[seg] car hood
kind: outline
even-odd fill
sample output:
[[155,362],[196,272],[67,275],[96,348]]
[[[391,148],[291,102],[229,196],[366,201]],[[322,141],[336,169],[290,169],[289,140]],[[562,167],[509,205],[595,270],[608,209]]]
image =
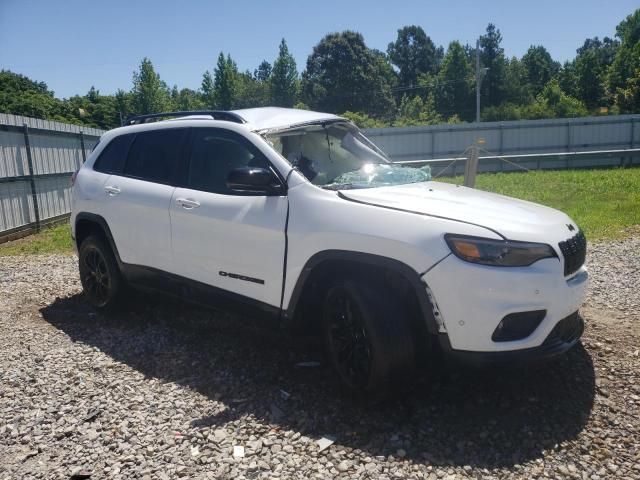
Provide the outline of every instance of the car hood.
[[508,239],[552,244],[557,250],[557,243],[573,236],[577,233],[578,227],[567,215],[557,210],[530,202],[452,184],[431,181],[394,186],[365,189],[350,189],[340,190],[340,194],[343,198],[382,207],[399,209],[420,214],[440,217],[484,227]]

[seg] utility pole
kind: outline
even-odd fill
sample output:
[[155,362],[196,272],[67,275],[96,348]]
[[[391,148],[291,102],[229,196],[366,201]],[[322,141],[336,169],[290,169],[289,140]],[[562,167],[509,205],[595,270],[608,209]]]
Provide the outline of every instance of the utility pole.
[[480,44],[478,39],[476,43],[476,123],[480,123],[480,95],[481,79],[482,73],[480,69]]

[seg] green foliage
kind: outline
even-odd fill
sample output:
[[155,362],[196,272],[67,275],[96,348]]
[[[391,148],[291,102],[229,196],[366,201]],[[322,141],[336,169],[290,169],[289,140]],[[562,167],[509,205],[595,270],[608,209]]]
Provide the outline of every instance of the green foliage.
[[453,41],[449,46],[436,79],[435,90],[435,105],[439,114],[446,118],[456,115],[465,120],[471,120],[475,113],[473,91],[474,85],[473,72],[464,49],[459,42]]
[[303,101],[314,109],[330,112],[357,111],[376,116],[383,116],[394,110],[394,103],[389,82],[385,70],[381,68],[380,56],[367,47],[361,34],[353,31],[328,34],[315,46],[307,61],[306,69],[302,77],[302,87]]
[[349,120],[355,124],[360,128],[381,128],[389,126],[389,125],[382,121],[371,117],[364,113],[347,111],[341,114],[341,116]]
[[405,126],[432,125],[442,123],[443,119],[437,112],[435,108],[435,103],[432,95],[428,96],[425,101],[418,95],[411,97],[407,95],[402,97],[396,118],[394,122],[394,126]]
[[174,86],[171,93],[171,99],[172,105],[171,110],[178,111],[194,111],[206,109],[206,105],[202,96],[196,91],[191,89],[185,88],[178,90],[177,86]]
[[610,66],[608,74],[608,86],[621,112],[626,113],[634,113],[640,110],[637,91],[638,85],[638,72],[640,68],[640,8],[626,18],[616,27],[616,35],[620,41],[620,45]]
[[[574,90],[568,90],[569,85],[560,84],[567,94],[575,96],[581,100],[591,109],[610,104],[606,87],[607,73],[615,57],[616,52],[619,46],[619,42],[606,37],[601,41],[597,37],[585,40],[583,46],[578,49],[576,59],[571,63],[574,85]],[[567,77],[566,73],[562,76]]]
[[418,85],[418,76],[425,74],[436,74],[443,55],[442,47],[437,47],[420,26],[412,25],[398,29],[396,41],[389,43],[387,50],[388,57],[392,64],[398,68],[398,77],[401,86],[406,87]]
[[298,86],[298,75],[296,63],[293,57],[289,52],[286,42],[283,38],[279,47],[279,54],[274,62],[270,77],[271,95],[271,102],[274,106],[287,107],[292,107],[296,102]]
[[547,83],[559,72],[560,67],[558,63],[554,61],[544,46],[531,46],[525,54],[522,59],[525,71],[525,80],[529,87],[531,92],[534,96],[539,94]]
[[168,110],[170,105],[169,94],[169,90],[165,82],[161,80],[159,74],[156,72],[150,59],[145,57],[142,61],[138,70],[133,73],[133,84],[131,102],[131,107],[136,114],[146,114],[162,112]]
[[273,70],[271,64],[264,59],[254,72],[254,78],[259,82],[268,82],[270,79]]
[[51,119],[60,118],[64,118],[64,107],[61,101],[57,100],[44,82],[36,82],[22,75],[11,72],[7,70],[0,70],[0,112],[22,115],[40,118],[47,118]]
[[561,88],[557,79],[553,79],[546,85],[533,103],[522,105],[518,105],[507,102],[497,106],[489,107],[483,110],[481,118],[485,121],[497,121],[527,119],[561,118],[585,116],[589,113],[584,103],[577,99],[566,94]]
[[579,100],[569,96],[563,92],[558,83],[557,79],[553,79],[546,85],[536,100],[536,104],[541,104],[548,108],[552,113],[551,117],[557,117],[561,118],[585,116],[588,114],[588,111],[583,103]]
[[500,104],[505,100],[506,92],[506,60],[504,54],[504,50],[500,45],[502,41],[500,30],[490,23],[487,27],[486,34],[480,37],[480,59],[482,67],[489,68],[482,80],[481,93],[485,104],[491,106]]
[[203,75],[203,79],[201,84],[202,100],[206,108],[215,109],[216,107],[216,103],[214,91],[214,80],[213,76],[210,71],[207,70]]
[[637,113],[640,109],[640,68],[635,70],[633,77],[627,80],[625,88],[620,88],[617,90],[615,95],[616,103],[622,113]]
[[238,100],[240,81],[237,65],[228,54],[226,58],[222,52],[220,52],[214,72],[214,76],[212,96],[214,101],[215,108],[223,110],[229,110],[235,107]]

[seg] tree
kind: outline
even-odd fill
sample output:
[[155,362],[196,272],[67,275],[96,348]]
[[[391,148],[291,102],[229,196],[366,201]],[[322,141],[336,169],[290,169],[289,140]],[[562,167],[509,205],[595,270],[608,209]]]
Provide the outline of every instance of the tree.
[[534,99],[528,87],[526,78],[527,76],[527,72],[523,62],[516,57],[512,57],[511,59],[507,60],[505,68],[505,99],[507,103],[516,104],[523,104],[532,102]]
[[93,85],[85,96],[75,96],[62,100],[68,112],[67,117],[74,120],[75,122],[102,129],[109,129],[120,125],[120,119],[116,97],[112,95],[101,95],[99,91]]
[[254,72],[254,78],[259,82],[265,82],[269,81],[272,73],[272,67],[270,63],[265,60],[263,60],[258,67]]
[[121,89],[117,89],[115,96],[115,100],[118,118],[119,122],[118,125],[122,124],[127,117],[131,115],[132,111],[131,102],[132,104],[132,94]]
[[48,89],[46,83],[34,81],[25,76],[6,70],[0,70],[0,112],[9,113],[39,118],[45,118],[65,120],[65,109],[63,103],[54,97],[54,93]]
[[214,80],[213,76],[210,71],[207,70],[203,75],[203,79],[201,85],[202,98],[204,105],[208,108],[215,109],[216,105],[214,89]]
[[505,100],[506,92],[506,60],[504,54],[504,50],[500,45],[502,41],[500,30],[490,23],[487,27],[485,35],[481,36],[479,41],[480,47],[480,59],[482,66],[488,69],[482,81],[481,93],[483,104],[488,105],[497,105],[501,103]]
[[418,77],[423,74],[435,74],[442,59],[443,55],[442,47],[437,47],[420,26],[410,25],[397,30],[397,40],[388,44],[387,53],[391,63],[397,67],[400,86],[405,87],[418,85]]
[[593,108],[602,104],[605,94],[605,87],[603,83],[603,75],[605,71],[605,66],[601,63],[597,52],[593,49],[589,49],[577,57],[575,61],[576,87],[575,93],[589,108]]
[[561,88],[564,92],[571,96],[578,97],[578,80],[576,70],[576,64],[575,60],[572,61],[565,61],[558,74],[558,81]]
[[435,103],[438,113],[446,118],[455,114],[464,120],[472,120],[475,110],[473,100],[473,72],[469,63],[464,49],[459,42],[453,41],[449,46],[436,79],[435,90]]
[[637,68],[632,77],[627,80],[625,88],[620,88],[616,91],[615,100],[622,113],[636,113],[640,111],[640,68]]
[[184,88],[179,90],[175,86],[172,95],[173,107],[178,111],[196,111],[206,109],[205,103],[201,95],[193,89]]
[[418,94],[412,97],[405,95],[402,99],[398,109],[398,113],[394,122],[394,126],[403,126],[430,125],[442,123],[442,119],[436,111],[433,96],[429,95],[425,101]]
[[582,47],[578,48],[575,60],[571,63],[575,77],[575,88],[570,90],[565,79],[561,84],[565,92],[572,94],[584,102],[590,109],[610,103],[606,88],[606,76],[610,66],[613,61],[619,42],[606,37],[601,42],[597,36],[593,38],[586,39]]
[[353,31],[328,34],[315,46],[312,53],[308,58],[302,78],[303,101],[313,109],[337,113],[348,111],[365,113],[374,116],[388,116],[395,110],[391,87],[382,68],[380,56],[367,47],[361,34]]
[[640,8],[632,14],[626,17],[616,28],[616,35],[620,40],[620,45],[610,66],[608,73],[608,84],[609,90],[614,96],[617,104],[621,106],[621,111],[626,112],[638,111],[628,108],[633,106],[633,102],[629,103],[629,99],[634,97],[633,92],[637,84],[637,73],[640,68]]
[[[586,116],[588,111],[584,103],[577,99],[567,95],[560,87],[557,79],[552,79],[543,89],[534,103],[530,106],[529,113],[525,118],[547,118],[556,117],[561,118]],[[541,112],[542,117],[535,113],[536,111]]]
[[229,55],[225,58],[224,54],[220,52],[214,72],[214,77],[212,94],[215,104],[215,108],[226,110],[234,108],[238,100],[239,80],[239,72],[236,64]]
[[291,107],[295,104],[297,96],[298,80],[298,74],[295,60],[289,52],[285,39],[283,38],[280,43],[278,56],[274,62],[270,80],[271,94],[271,101],[274,106]]
[[371,117],[366,114],[358,112],[354,112],[346,111],[341,114],[341,116],[351,121],[360,128],[381,128],[389,126],[384,122]]
[[539,94],[547,83],[557,74],[560,68],[559,63],[554,61],[548,51],[542,46],[531,46],[522,58],[522,62],[524,66],[526,74],[525,80],[531,90],[531,94],[535,96]]
[[169,104],[169,90],[165,82],[161,80],[159,74],[156,73],[151,60],[145,57],[142,61],[138,70],[133,73],[133,83],[131,105],[135,114],[143,114],[156,113],[166,111]]

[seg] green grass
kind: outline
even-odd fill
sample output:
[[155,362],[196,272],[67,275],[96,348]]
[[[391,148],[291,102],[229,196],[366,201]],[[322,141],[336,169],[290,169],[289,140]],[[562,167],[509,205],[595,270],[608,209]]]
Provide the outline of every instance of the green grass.
[[45,228],[39,233],[20,239],[11,242],[0,244],[0,256],[40,254],[65,253],[71,253],[73,250],[73,245],[70,233],[70,227],[68,223],[64,223],[50,228]]
[[[477,188],[539,203],[564,211],[576,221],[585,232],[589,240],[601,240],[621,238],[640,231],[640,168],[623,169],[542,171],[534,171],[523,173],[510,173],[482,174],[477,177]],[[61,253],[71,253],[73,249],[69,226],[65,223],[42,231],[38,234],[0,245],[0,256],[15,255]],[[454,183],[462,183],[462,177],[441,177],[436,180]]]
[[[476,188],[535,202],[561,210],[573,218],[584,231],[589,240],[600,240],[622,238],[638,231],[637,227],[640,223],[640,168],[617,169],[543,171],[533,171],[521,173],[508,173],[482,174],[477,177]],[[441,177],[436,180],[454,183],[463,183],[462,177],[448,178]]]

